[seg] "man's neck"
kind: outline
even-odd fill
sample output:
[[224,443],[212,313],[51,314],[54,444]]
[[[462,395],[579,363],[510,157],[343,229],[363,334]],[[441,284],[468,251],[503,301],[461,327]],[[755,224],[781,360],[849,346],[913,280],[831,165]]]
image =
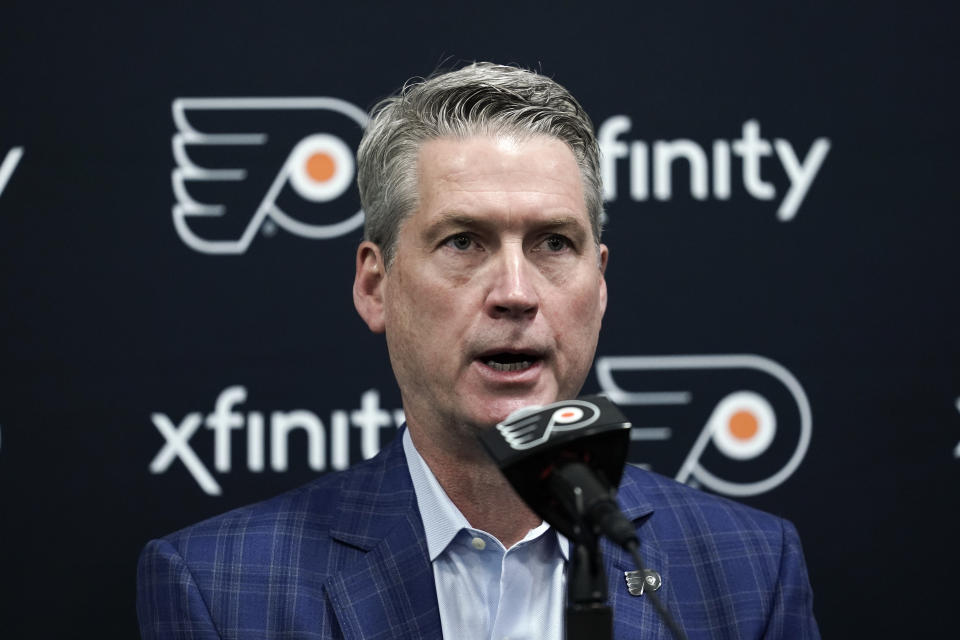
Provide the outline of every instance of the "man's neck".
[[543,522],[519,497],[493,462],[477,446],[460,449],[453,455],[422,442],[411,432],[414,445],[449,498],[473,527],[487,532],[495,537],[507,548],[524,538],[529,531]]

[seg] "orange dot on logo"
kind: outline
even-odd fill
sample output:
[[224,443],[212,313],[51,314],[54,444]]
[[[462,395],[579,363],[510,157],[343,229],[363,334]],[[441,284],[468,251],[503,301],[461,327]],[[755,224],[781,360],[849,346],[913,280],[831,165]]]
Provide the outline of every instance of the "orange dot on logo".
[[566,411],[561,414],[562,419],[563,418],[570,418],[574,416],[576,414],[572,411]]
[[747,440],[755,436],[759,430],[759,426],[757,418],[752,412],[745,410],[739,410],[730,417],[728,425],[730,433],[736,438],[742,440]]
[[307,159],[306,166],[306,170],[311,179],[317,182],[325,182],[331,178],[334,174],[336,169],[336,164],[332,156],[324,152],[318,152],[313,154]]

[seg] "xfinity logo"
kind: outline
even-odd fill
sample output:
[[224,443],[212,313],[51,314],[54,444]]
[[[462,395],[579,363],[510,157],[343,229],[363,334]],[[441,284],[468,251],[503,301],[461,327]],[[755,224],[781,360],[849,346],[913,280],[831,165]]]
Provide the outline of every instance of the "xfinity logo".
[[[831,147],[830,140],[824,137],[816,138],[801,160],[791,141],[778,137],[772,141],[762,138],[759,120],[744,121],[740,138],[730,141],[719,139],[713,142],[710,161],[706,150],[697,142],[687,139],[653,141],[652,146],[641,140],[628,141],[621,138],[631,130],[631,119],[625,115],[616,115],[605,120],[598,129],[598,139],[601,150],[601,170],[605,201],[616,201],[620,193],[617,177],[618,162],[625,160],[629,163],[629,194],[633,201],[649,200],[652,173],[653,197],[664,202],[673,196],[672,168],[675,161],[681,160],[687,163],[690,177],[689,192],[696,200],[706,200],[711,194],[708,182],[712,185],[712,196],[719,201],[731,198],[732,177],[731,162],[734,156],[740,159],[742,188],[752,197],[761,200],[773,200],[777,195],[777,187],[762,176],[763,160],[775,154],[790,183],[780,202],[777,214],[779,221],[789,221],[796,216]],[[708,181],[708,171],[713,178]]]
[[23,155],[24,150],[23,147],[13,147],[6,155],[2,164],[0,164],[0,194],[1,196],[6,186]]
[[177,460],[181,461],[204,492],[210,495],[222,495],[222,490],[210,469],[191,447],[191,441],[202,427],[211,433],[214,451],[213,470],[220,474],[230,473],[235,465],[232,444],[234,431],[246,431],[246,468],[252,472],[263,472],[266,465],[266,447],[269,440],[270,470],[283,473],[288,467],[288,440],[291,433],[298,430],[304,432],[307,438],[306,456],[310,468],[316,471],[347,469],[351,462],[350,427],[360,430],[360,452],[364,460],[373,456],[381,449],[381,429],[399,427],[404,421],[403,410],[386,411],[380,407],[380,394],[375,388],[362,393],[359,409],[350,410],[332,410],[327,426],[314,412],[303,409],[270,412],[256,411],[241,411],[239,407],[247,401],[247,388],[237,385],[228,387],[219,394],[210,413],[191,412],[177,422],[161,412],[152,413],[151,421],[166,441],[148,467],[153,474],[163,474]]

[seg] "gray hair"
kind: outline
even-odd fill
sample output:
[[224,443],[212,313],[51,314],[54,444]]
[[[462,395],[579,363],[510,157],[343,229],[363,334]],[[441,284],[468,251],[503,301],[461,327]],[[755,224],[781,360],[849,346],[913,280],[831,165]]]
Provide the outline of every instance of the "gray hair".
[[603,206],[599,168],[599,151],[591,119],[573,96],[562,86],[543,75],[516,67],[477,62],[461,69],[407,82],[397,95],[384,99],[375,106],[358,150],[358,183],[361,201],[365,213],[364,238],[377,244],[382,250],[386,267],[392,263],[400,225],[418,206],[417,159],[421,145],[426,141],[444,137],[463,138],[479,135],[506,135],[515,136],[548,135],[566,143],[573,153],[582,174],[586,206],[595,242],[599,244]]

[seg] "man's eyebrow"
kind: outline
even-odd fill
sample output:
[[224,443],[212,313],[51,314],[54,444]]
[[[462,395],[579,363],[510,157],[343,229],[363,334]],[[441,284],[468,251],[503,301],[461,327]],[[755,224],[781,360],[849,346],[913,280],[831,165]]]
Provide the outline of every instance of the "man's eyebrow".
[[441,214],[437,220],[428,226],[425,231],[424,235],[428,242],[432,242],[438,239],[452,229],[474,229],[486,226],[490,226],[490,223],[466,214],[455,212]]
[[553,227],[575,227],[582,228],[584,227],[583,222],[580,218],[572,216],[557,216],[559,217],[552,218],[543,222],[542,226],[546,228]]
[[438,220],[432,226],[473,226],[482,225],[483,221],[474,216],[458,212],[448,212],[440,215]]
[[580,242],[591,233],[589,226],[583,219],[578,217],[562,215],[545,220],[536,227],[543,231],[561,233],[566,235],[575,242]]
[[[448,212],[440,215],[437,220],[427,227],[423,236],[428,244],[434,243],[453,230],[489,230],[498,226],[497,221],[458,212]],[[590,232],[580,217],[568,215],[557,215],[540,221],[533,225],[536,229],[561,231],[573,235],[585,235]]]

